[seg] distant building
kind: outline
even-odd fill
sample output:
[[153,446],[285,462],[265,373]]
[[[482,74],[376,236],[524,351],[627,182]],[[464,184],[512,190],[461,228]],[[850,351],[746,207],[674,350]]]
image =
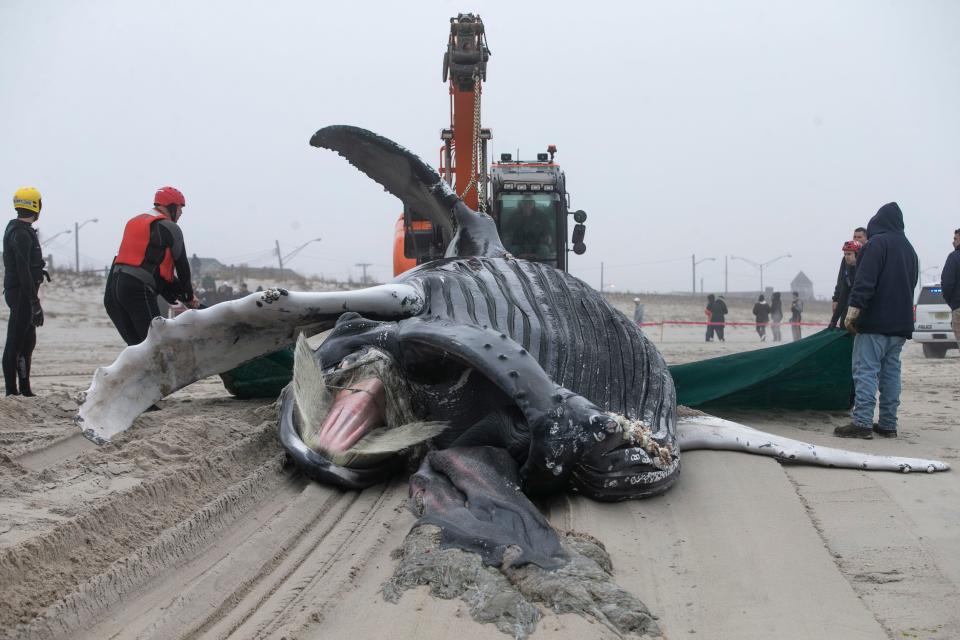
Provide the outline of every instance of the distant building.
[[801,270],[791,282],[791,291],[799,292],[799,297],[804,300],[814,300],[814,295],[812,282]]

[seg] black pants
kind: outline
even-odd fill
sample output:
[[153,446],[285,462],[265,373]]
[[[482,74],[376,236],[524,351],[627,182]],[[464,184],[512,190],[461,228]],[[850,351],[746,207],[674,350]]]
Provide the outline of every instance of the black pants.
[[[26,297],[20,295],[18,288],[4,290],[4,298],[10,310],[6,340],[2,360],[2,364],[7,394],[19,394],[32,395],[29,378],[33,350],[36,345],[36,329],[33,325],[31,301]],[[19,390],[17,383],[19,378]]]
[[104,298],[104,305],[108,315],[127,345],[139,344],[145,340],[153,318],[160,316],[156,292],[139,279],[126,273],[111,271],[108,278]]

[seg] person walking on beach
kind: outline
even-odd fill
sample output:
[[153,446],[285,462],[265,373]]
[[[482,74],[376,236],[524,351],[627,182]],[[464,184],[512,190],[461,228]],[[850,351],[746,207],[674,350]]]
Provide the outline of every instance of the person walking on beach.
[[[898,205],[892,202],[880,208],[868,225],[869,243],[861,248],[845,321],[846,328],[855,333],[852,362],[855,385],[855,400],[851,424],[835,428],[834,433],[838,437],[871,439],[874,433],[887,437],[897,437],[897,413],[901,388],[901,352],[905,341],[913,336],[913,295],[918,279],[919,264],[917,255],[904,232],[903,214]],[[879,390],[879,421],[873,427],[873,418]]]
[[8,222],[3,238],[4,298],[9,310],[6,340],[2,357],[2,367],[5,379],[6,395],[34,396],[30,383],[30,375],[32,355],[36,345],[36,328],[44,324],[44,316],[38,294],[39,288],[44,278],[50,281],[37,233],[32,225],[39,217],[42,206],[41,194],[35,187],[22,187],[15,192],[13,202],[17,217]]
[[715,305],[716,299],[714,294],[709,294],[707,298],[707,303],[704,311],[707,324],[705,336],[705,342],[712,342],[715,331],[712,321],[713,317],[713,306]]
[[793,297],[790,308],[791,314],[791,323],[792,337],[793,341],[797,341],[801,339],[801,325],[803,308],[803,304],[799,297],[799,293],[795,291],[792,294]]
[[756,321],[756,329],[761,341],[765,341],[766,337],[766,326],[769,321],[770,313],[770,306],[766,301],[762,293],[753,307],[752,311]]
[[185,199],[180,190],[167,186],[158,190],[154,197],[154,209],[136,216],[127,222],[119,250],[107,280],[104,303],[107,313],[123,339],[129,345],[138,344],[146,339],[152,319],[160,315],[157,296],[162,295],[171,305],[181,300],[186,306],[194,308],[198,305],[193,289],[190,266],[184,245],[182,233],[177,223],[182,215]]
[[954,251],[949,254],[945,261],[941,276],[941,285],[943,297],[951,309],[952,315],[952,327],[956,339],[960,344],[960,227],[954,231],[953,243]]
[[856,272],[857,256],[862,246],[860,242],[853,240],[843,243],[842,248],[845,268],[844,277],[835,293],[832,317],[828,326],[832,328],[837,327],[843,328],[849,299],[849,295],[852,288]]
[[728,309],[723,296],[719,296],[715,301],[712,307],[712,313],[710,321],[713,326],[715,334],[719,342],[725,342],[725,318],[728,313]]
[[781,324],[783,316],[781,297],[781,292],[773,292],[770,305],[771,328],[773,341],[778,342],[782,341],[781,328]]

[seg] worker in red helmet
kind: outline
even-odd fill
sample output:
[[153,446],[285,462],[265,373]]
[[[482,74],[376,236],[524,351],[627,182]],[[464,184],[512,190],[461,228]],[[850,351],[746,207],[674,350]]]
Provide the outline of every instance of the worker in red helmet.
[[193,291],[189,261],[178,222],[185,206],[185,198],[177,188],[166,186],[159,189],[154,196],[154,210],[135,216],[126,223],[120,247],[107,280],[104,303],[107,313],[128,346],[138,344],[146,339],[152,319],[160,315],[156,296],[160,295],[172,305],[179,301],[190,307],[197,307],[197,302]]
[[857,265],[857,257],[863,245],[858,240],[851,240],[845,242],[842,246],[844,266],[836,291],[836,302],[829,327],[843,327],[844,320],[847,311],[850,292],[855,278]]

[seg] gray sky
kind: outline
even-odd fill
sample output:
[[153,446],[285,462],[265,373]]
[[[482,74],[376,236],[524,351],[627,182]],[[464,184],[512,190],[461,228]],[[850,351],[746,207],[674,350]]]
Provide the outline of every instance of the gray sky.
[[[809,274],[819,295],[832,291],[842,242],[888,200],[899,201],[923,268],[943,264],[960,212],[960,1],[646,2],[425,2],[397,3],[243,2],[168,2],[4,0],[0,4],[0,194],[28,184],[42,190],[45,206],[39,228],[46,237],[91,217],[100,220],[81,229],[81,266],[106,266],[116,251],[126,218],[150,208],[155,187],[170,183],[184,191],[189,205],[182,220],[188,251],[234,263],[273,264],[275,239],[286,252],[313,236],[324,238],[291,261],[292,269],[344,278],[357,262],[373,262],[372,275],[385,280],[390,274],[393,226],[401,204],[335,154],[308,147],[309,136],[321,126],[340,123],[360,125],[392,138],[437,165],[439,131],[449,123],[447,90],[440,77],[450,17],[464,10],[483,16],[492,53],[483,102],[484,125],[493,128],[492,157],[518,148],[524,158],[557,143],[574,207],[588,211],[587,254],[573,259],[571,272],[598,288],[601,260],[613,290],[690,290],[690,255],[718,258],[697,267],[708,291],[723,291],[723,255],[739,255],[759,262],[792,253],[765,271],[766,284],[785,289],[798,270]],[[757,288],[760,279],[752,266],[730,262],[730,290]],[[65,235],[48,245],[59,262],[73,261],[73,236]]]

